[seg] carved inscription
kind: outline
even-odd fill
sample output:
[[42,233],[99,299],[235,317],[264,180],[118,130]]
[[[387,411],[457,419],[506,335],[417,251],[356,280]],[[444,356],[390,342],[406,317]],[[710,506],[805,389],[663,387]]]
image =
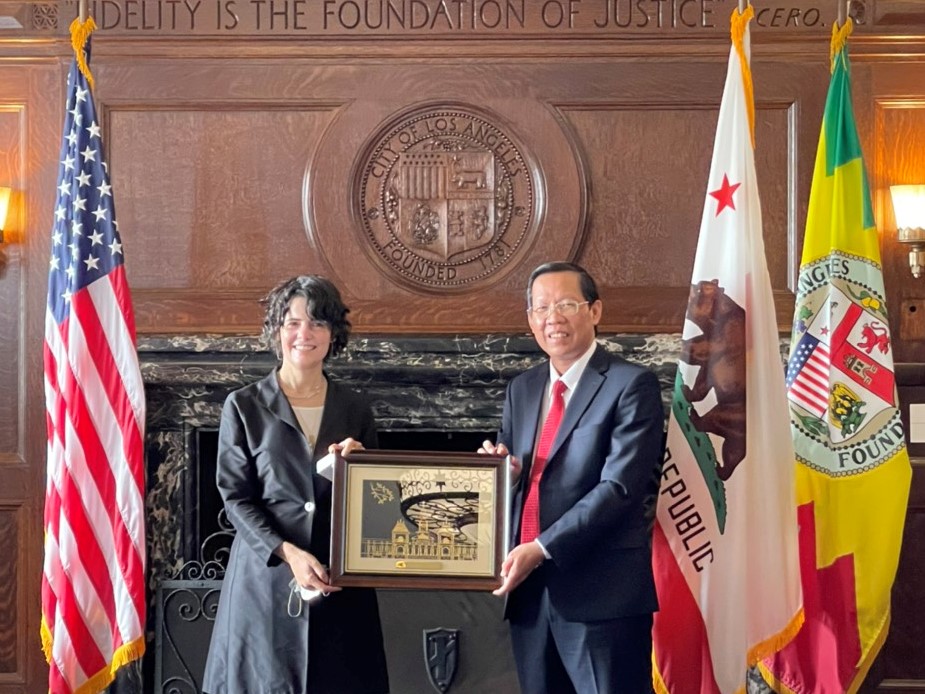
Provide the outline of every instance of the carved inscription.
[[[371,36],[384,35],[431,36],[449,35],[496,36],[567,33],[573,35],[683,32],[728,32],[728,18],[736,0],[88,0],[88,8],[99,27],[111,32],[165,34],[234,35]],[[820,0],[763,0],[756,7],[756,29],[786,31],[823,30],[832,16],[831,7]],[[44,9],[33,10],[33,29],[57,28],[66,32],[67,26],[48,25]],[[865,0],[851,0],[852,16],[863,20]],[[63,0],[69,17],[76,11],[76,0]],[[50,7],[50,2],[33,8]]]
[[520,148],[486,113],[471,107],[424,108],[406,115],[384,127],[371,142],[357,169],[354,203],[365,234],[364,243],[373,250],[378,266],[411,287],[449,290],[458,289],[496,275],[522,245],[531,229],[535,200],[534,184]]

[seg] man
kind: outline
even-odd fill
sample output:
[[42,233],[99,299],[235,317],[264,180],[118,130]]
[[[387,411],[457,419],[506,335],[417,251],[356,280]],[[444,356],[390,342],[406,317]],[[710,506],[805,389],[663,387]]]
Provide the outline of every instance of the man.
[[509,620],[514,654],[522,690],[525,694],[614,693],[638,694],[651,691],[651,626],[657,603],[651,565],[651,531],[663,451],[663,412],[658,381],[653,373],[605,351],[594,339],[603,309],[594,280],[583,268],[567,262],[552,262],[537,267],[530,276],[527,291],[528,318],[534,337],[550,360],[518,376],[508,386],[497,446],[486,440],[479,452],[514,455],[514,468],[523,465],[512,503],[512,548],[502,567],[503,584],[494,594],[506,596],[505,617]]

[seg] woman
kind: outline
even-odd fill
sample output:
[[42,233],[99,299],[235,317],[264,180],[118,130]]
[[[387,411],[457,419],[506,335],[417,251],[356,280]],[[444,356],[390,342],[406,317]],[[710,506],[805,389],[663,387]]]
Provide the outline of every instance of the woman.
[[[322,368],[328,357],[337,355],[347,344],[350,325],[338,289],[323,277],[308,275],[287,280],[271,291],[265,301],[264,338],[271,343],[282,364],[262,380],[233,392],[224,404],[219,435],[217,482],[228,516],[237,531],[230,553],[204,676],[204,690],[213,694],[303,693],[382,694],[389,689],[376,594],[370,589],[349,588],[345,590],[330,585],[327,569],[331,522],[331,483],[316,473],[317,460],[331,450],[349,451],[378,445],[370,406],[356,393],[328,379]],[[321,591],[325,595],[303,604],[298,587]]]

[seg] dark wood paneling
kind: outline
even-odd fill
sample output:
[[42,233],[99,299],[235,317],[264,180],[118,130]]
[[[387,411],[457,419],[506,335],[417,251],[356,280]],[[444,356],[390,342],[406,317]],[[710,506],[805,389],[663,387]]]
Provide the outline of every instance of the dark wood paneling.
[[18,356],[21,333],[20,300],[21,261],[19,244],[23,233],[21,212],[25,183],[23,175],[24,161],[23,141],[25,122],[25,112],[22,104],[0,104],[0,185],[12,188],[11,203],[6,225],[3,231],[4,243],[0,245],[0,276],[8,281],[0,281],[0,325],[5,326],[0,332],[0,354],[7,355],[0,362],[0,393],[9,394],[9,397],[0,398],[0,452],[16,450],[20,428],[18,405],[21,390],[20,363]]
[[[695,103],[613,105],[570,109],[567,114],[589,156],[595,212],[588,241],[581,255],[581,263],[607,287],[683,288],[689,283],[698,237],[711,159],[719,95],[708,94]],[[762,173],[761,182],[764,231],[773,286],[780,290],[788,290],[788,263],[799,254],[788,240],[795,230],[788,227],[788,218],[797,221],[801,208],[791,189],[795,172],[789,169],[788,152],[800,142],[792,131],[794,104],[757,108],[757,138],[763,143],[757,163]],[[719,85],[724,73],[717,66],[704,66],[703,73],[710,74]],[[666,318],[675,311],[668,302],[677,299],[673,293],[665,297]]]
[[[11,208],[0,249],[0,425],[0,603],[0,691],[20,691],[42,661],[36,615],[39,598],[38,579],[41,574],[41,530],[31,498],[43,498],[42,468],[44,461],[37,451],[44,451],[44,432],[34,439],[29,435],[29,403],[42,394],[41,371],[30,372],[34,354],[41,356],[41,332],[36,342],[29,330],[28,302],[42,296],[29,291],[28,269],[30,262],[47,270],[47,249],[35,255],[28,251],[37,209],[43,208],[43,217],[51,222],[57,152],[36,150],[37,137],[48,137],[41,125],[51,106],[36,102],[36,91],[55,88],[48,71],[36,66],[19,70],[0,64],[0,185],[12,187]],[[43,189],[38,176],[51,171],[47,197],[39,199]],[[60,129],[60,113],[56,117]],[[33,163],[33,155],[41,158]]]
[[884,674],[886,679],[915,680],[920,690],[925,688],[925,622],[920,611],[909,606],[925,606],[925,583],[921,578],[925,569],[925,470],[925,459],[919,458],[913,463],[913,480],[905,529],[900,563],[893,596],[893,614],[891,632],[884,650]]
[[[892,595],[892,619],[889,633],[880,654],[872,667],[863,692],[920,692],[925,690],[925,619],[921,608],[925,603],[925,583],[921,580],[925,567],[925,442],[910,442],[909,447],[913,473],[899,565]],[[909,438],[909,409],[911,404],[925,404],[925,365],[902,364],[897,367],[897,382],[903,420]]]
[[[330,106],[266,104],[259,107],[236,104],[184,104],[180,109],[164,103],[128,106],[107,103],[108,142],[120,229],[129,259],[126,269],[132,286],[137,289],[209,289],[214,302],[224,290],[251,287],[260,290],[281,277],[301,273],[313,265],[313,257],[304,233],[302,195],[310,154],[335,112]],[[217,303],[209,308],[221,312]]]
[[925,565],[925,458],[913,459],[913,477],[900,561],[892,597],[892,619],[889,634],[880,655],[871,670],[865,692],[906,692],[911,693],[925,691],[925,622],[921,609],[925,602],[925,583],[921,579]]
[[[445,62],[351,66],[347,60],[327,66],[293,64],[284,72],[261,63],[228,66],[223,77],[214,64],[191,64],[186,79],[160,98],[175,70],[140,62],[102,61],[101,80],[119,215],[141,332],[253,332],[260,322],[253,303],[281,276],[317,270],[335,278],[355,307],[353,319],[359,332],[507,332],[524,330],[522,291],[531,268],[547,259],[569,257],[586,264],[615,303],[605,310],[603,330],[642,332],[678,330],[697,238],[726,63],[723,57],[618,67],[580,61],[495,63],[449,69]],[[467,292],[409,289],[373,263],[349,191],[364,142],[406,105],[470,102],[488,110],[519,140],[533,167],[539,209],[528,238],[497,282],[475,283]],[[763,87],[756,120],[767,250],[783,330],[791,324],[791,282],[797,267],[811,167],[796,166],[815,147],[822,96],[810,73],[823,83],[826,70],[784,63],[762,65]],[[147,99],[136,93],[138,84],[149,85]],[[132,262],[133,255],[159,261]]]
[[20,575],[21,567],[18,560],[20,543],[22,539],[22,526],[19,509],[0,506],[0,557],[7,558],[0,563],[0,679],[5,675],[15,675],[22,665],[20,661],[21,628],[25,625],[20,623],[20,617],[18,609],[18,595],[21,584]]
[[925,66],[913,65],[896,67],[906,73],[907,81],[901,85],[895,83],[895,77],[881,87],[888,92],[877,96],[875,103],[872,191],[878,225],[882,233],[883,264],[897,358],[902,361],[925,361],[925,315],[921,301],[925,298],[925,278],[916,279],[911,276],[908,264],[908,247],[896,241],[896,226],[889,191],[889,185],[925,182],[925,157],[920,156],[925,149]]
[[0,248],[0,449],[0,633],[0,691],[14,693],[47,691],[47,675],[39,635],[40,580],[42,569],[42,508],[45,484],[45,418],[43,402],[42,345],[49,250],[62,120],[63,74],[57,61],[31,60],[14,66],[0,60],[0,184],[14,187],[14,207],[6,242]]

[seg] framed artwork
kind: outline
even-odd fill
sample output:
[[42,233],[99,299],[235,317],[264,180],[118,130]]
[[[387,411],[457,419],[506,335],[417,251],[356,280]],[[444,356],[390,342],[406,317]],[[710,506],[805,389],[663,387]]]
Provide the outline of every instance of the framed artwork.
[[493,590],[501,585],[501,565],[508,552],[510,489],[510,468],[506,457],[464,453],[379,450],[367,450],[336,458],[334,466],[330,570],[332,585],[343,586]]

